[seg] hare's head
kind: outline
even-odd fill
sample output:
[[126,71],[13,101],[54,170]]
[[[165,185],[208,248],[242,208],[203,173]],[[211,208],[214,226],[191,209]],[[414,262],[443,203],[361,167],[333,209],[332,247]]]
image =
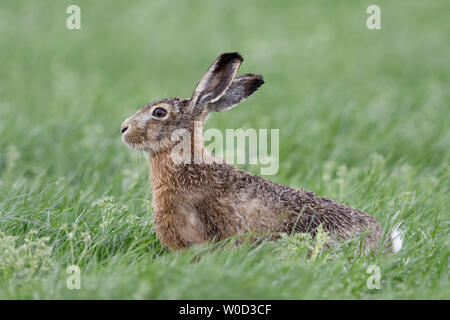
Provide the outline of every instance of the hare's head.
[[150,103],[145,106],[123,123],[121,128],[124,142],[136,149],[146,151],[152,154],[173,148],[179,142],[172,139],[174,132],[181,128],[192,134],[195,122],[203,123],[211,111],[221,112],[230,109],[240,103],[249,96],[264,83],[261,75],[247,74],[235,77],[243,58],[237,52],[221,54],[209,68],[196,87],[190,99],[173,98],[165,99]]

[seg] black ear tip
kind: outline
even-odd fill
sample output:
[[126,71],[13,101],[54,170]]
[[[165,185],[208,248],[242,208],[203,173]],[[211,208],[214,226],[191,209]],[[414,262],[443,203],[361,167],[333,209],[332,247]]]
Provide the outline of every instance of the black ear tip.
[[258,74],[247,74],[250,76],[251,82],[251,87],[255,90],[259,88],[259,87],[265,83],[265,82],[262,75]]
[[225,52],[227,53],[222,53],[219,57],[219,59],[220,63],[224,63],[224,64],[236,59],[240,61],[241,62],[243,62],[244,59],[243,58],[238,52]]
[[256,82],[259,84],[258,87],[265,83],[265,82],[262,75],[256,75]]
[[255,91],[265,83],[262,75],[257,74],[253,74],[249,73],[251,74],[246,74],[245,77],[247,78],[245,88],[246,95],[248,96],[255,92]]
[[256,78],[253,84],[253,86],[252,90],[255,91],[265,83],[262,76],[260,76]]

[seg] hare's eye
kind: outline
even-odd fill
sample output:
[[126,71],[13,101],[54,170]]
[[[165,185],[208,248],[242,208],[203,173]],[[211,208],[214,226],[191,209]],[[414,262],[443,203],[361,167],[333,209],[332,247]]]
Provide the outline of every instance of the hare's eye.
[[155,109],[154,110],[152,114],[154,117],[159,118],[163,118],[167,115],[167,111],[164,109],[160,107],[159,107]]

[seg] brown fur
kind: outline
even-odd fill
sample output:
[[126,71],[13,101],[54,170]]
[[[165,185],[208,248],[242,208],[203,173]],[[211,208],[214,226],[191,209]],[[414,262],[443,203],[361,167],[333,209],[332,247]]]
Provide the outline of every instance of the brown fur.
[[[238,68],[243,59],[237,53],[226,53],[218,57],[197,86],[191,99],[172,98],[150,103],[124,122],[122,128],[124,141],[135,148],[149,152],[150,156],[151,178],[155,223],[158,236],[163,244],[173,249],[188,247],[202,242],[222,240],[233,235],[251,233],[275,235],[284,232],[308,232],[314,235],[320,224],[333,240],[347,239],[366,234],[365,240],[368,248],[376,249],[382,237],[382,229],[374,218],[360,211],[331,200],[319,196],[311,192],[284,186],[250,174],[224,163],[188,163],[176,164],[172,161],[171,152],[177,143],[170,139],[175,129],[186,129],[197,142],[202,136],[194,136],[194,121],[204,122],[211,111],[222,111],[232,108],[253,93],[263,83],[262,76],[251,74],[235,77]],[[167,119],[161,120],[152,117],[152,110],[162,106],[168,113]],[[207,157],[214,157],[206,152],[202,143],[195,145],[202,150],[192,149],[192,157],[199,151]]]

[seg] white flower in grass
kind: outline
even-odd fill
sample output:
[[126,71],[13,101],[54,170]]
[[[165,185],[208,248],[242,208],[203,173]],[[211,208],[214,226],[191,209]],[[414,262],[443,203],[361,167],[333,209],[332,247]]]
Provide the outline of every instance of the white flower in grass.
[[91,238],[91,236],[89,232],[83,232],[82,231],[81,236],[84,242],[89,242]]
[[51,262],[51,247],[47,245],[50,237],[34,238],[38,231],[32,230],[26,235],[22,244],[19,244],[18,237],[10,236],[0,231],[0,251],[1,255],[0,264],[0,279],[6,276],[9,281],[21,283],[26,282],[37,276],[39,274],[49,269]]

